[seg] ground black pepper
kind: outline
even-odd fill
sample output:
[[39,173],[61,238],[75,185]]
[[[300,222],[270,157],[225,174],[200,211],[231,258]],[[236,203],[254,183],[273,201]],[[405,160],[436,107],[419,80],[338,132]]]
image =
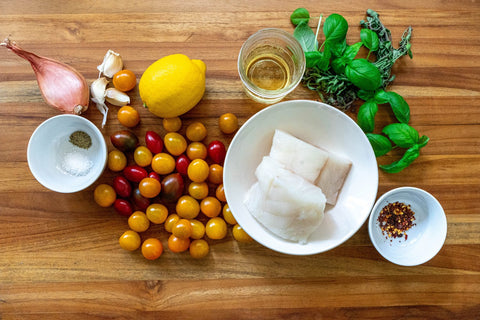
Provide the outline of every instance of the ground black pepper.
[[73,144],[79,147],[84,149],[88,149],[92,145],[92,141],[91,138],[86,132],[78,130],[78,131],[73,132],[70,136],[69,141]]
[[388,203],[381,211],[377,220],[380,224],[380,227],[384,235],[386,234],[388,238],[401,238],[404,236],[406,241],[408,237],[406,233],[410,228],[414,226],[415,214],[411,209],[410,205],[405,204],[400,202],[395,202],[393,203]]

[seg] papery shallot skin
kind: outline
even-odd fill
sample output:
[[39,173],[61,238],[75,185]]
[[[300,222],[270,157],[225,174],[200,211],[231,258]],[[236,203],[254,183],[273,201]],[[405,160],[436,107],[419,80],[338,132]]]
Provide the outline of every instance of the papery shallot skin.
[[84,77],[76,70],[72,67],[56,60],[40,56],[22,49],[14,42],[7,38],[1,45],[6,47],[19,56],[29,61],[36,75],[37,81],[42,95],[46,103],[65,113],[71,113],[79,115],[88,109],[89,99],[89,87]]

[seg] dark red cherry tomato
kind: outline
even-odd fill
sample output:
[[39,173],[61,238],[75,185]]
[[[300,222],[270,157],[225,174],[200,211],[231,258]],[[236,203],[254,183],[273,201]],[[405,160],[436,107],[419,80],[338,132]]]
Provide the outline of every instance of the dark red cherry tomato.
[[110,135],[110,139],[113,145],[119,150],[123,152],[131,152],[135,150],[138,145],[139,140],[137,136],[132,132],[128,130],[120,130]]
[[124,175],[129,181],[137,183],[141,181],[142,179],[147,177],[148,175],[147,171],[143,168],[137,165],[131,165],[124,168],[123,173]]
[[225,146],[221,141],[215,140],[210,143],[207,148],[208,154],[208,155],[213,162],[219,164],[223,164],[226,154],[226,150]]
[[173,202],[179,199],[183,195],[184,191],[184,182],[182,177],[180,173],[174,173],[164,177],[161,183],[161,198],[166,201]]
[[114,203],[113,206],[117,213],[124,216],[130,216],[133,212],[133,208],[131,204],[128,200],[123,199],[119,199],[117,198]]
[[145,142],[147,147],[154,155],[158,153],[162,152],[163,148],[164,145],[163,140],[156,132],[152,131],[147,131],[145,137]]
[[150,204],[151,203],[150,199],[147,198],[142,195],[141,194],[139,188],[135,188],[133,191],[132,195],[132,199],[135,205],[139,210],[144,211],[145,211]]
[[132,191],[132,188],[130,183],[125,177],[121,176],[116,176],[113,181],[113,187],[116,193],[121,197],[126,198],[130,196]]
[[187,170],[190,163],[190,161],[188,157],[184,154],[181,154],[176,160],[176,168],[177,172],[183,175],[187,175]]
[[161,178],[159,174],[157,173],[152,171],[152,173],[151,171],[148,175],[148,177],[153,178],[159,181],[160,182],[161,182]]

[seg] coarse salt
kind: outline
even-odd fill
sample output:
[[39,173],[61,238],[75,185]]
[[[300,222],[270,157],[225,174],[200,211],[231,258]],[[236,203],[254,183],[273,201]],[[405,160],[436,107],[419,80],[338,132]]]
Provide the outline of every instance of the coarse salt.
[[76,176],[85,176],[89,172],[93,165],[93,164],[85,154],[79,151],[74,150],[70,152],[65,152],[61,166],[63,171],[71,175]]

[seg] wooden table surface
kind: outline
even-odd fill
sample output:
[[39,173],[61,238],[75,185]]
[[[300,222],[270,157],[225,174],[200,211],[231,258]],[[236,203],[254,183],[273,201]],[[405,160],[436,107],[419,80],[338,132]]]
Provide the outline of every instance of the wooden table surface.
[[[249,35],[262,28],[275,27],[294,32],[288,16],[296,7],[306,7],[312,15],[341,13],[349,22],[348,44],[359,40],[358,22],[363,19],[367,8],[375,9],[397,42],[406,26],[413,26],[413,59],[404,58],[395,67],[396,79],[391,89],[404,96],[411,107],[411,125],[431,139],[417,160],[399,175],[379,172],[378,196],[401,185],[419,187],[433,194],[441,203],[447,216],[448,232],[445,244],[437,256],[423,265],[412,267],[397,266],[383,259],[370,242],[366,223],[351,239],[331,251],[311,256],[290,256],[274,252],[256,243],[238,244],[229,233],[225,239],[211,242],[211,253],[204,260],[194,260],[187,254],[174,254],[167,249],[159,260],[151,262],[143,258],[139,252],[130,253],[119,248],[118,238],[128,227],[125,219],[109,208],[101,208],[93,201],[93,187],[100,182],[110,182],[114,175],[107,170],[95,185],[84,191],[72,194],[54,193],[40,185],[28,170],[26,152],[29,137],[40,123],[59,113],[43,101],[30,65],[4,48],[0,48],[0,244],[0,319],[108,319],[112,318],[241,319],[384,319],[397,318],[472,319],[480,317],[480,116],[480,5],[476,0],[442,1],[344,1],[129,1],[46,1],[9,0],[0,2],[0,37],[9,35],[25,49],[65,62],[80,71],[90,84],[98,75],[96,68],[109,48],[122,54],[126,67],[139,77],[149,64],[168,54],[181,53],[204,61],[207,66],[206,92],[201,102],[190,112],[182,116],[183,127],[196,120],[202,121],[209,129],[208,141],[219,139],[228,144],[232,136],[220,134],[217,117],[226,112],[234,112],[242,123],[263,107],[244,96],[235,62],[241,45]],[[131,94],[132,105],[140,111],[141,125],[133,129],[140,137],[149,129],[164,134],[160,119],[142,108],[136,88]],[[109,135],[121,127],[112,107],[104,133],[110,150]],[[285,99],[319,99],[315,93],[299,87]],[[84,116],[100,126],[101,116],[92,103]],[[392,120],[384,107],[377,116],[380,125]],[[166,246],[167,234],[157,227],[158,235]]]

